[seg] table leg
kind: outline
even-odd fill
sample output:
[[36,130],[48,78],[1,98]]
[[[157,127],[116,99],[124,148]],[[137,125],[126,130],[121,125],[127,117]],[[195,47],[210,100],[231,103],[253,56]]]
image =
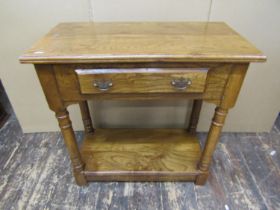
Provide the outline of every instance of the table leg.
[[202,154],[200,162],[198,166],[199,170],[202,174],[197,177],[196,182],[197,185],[204,185],[207,179],[209,171],[209,167],[211,162],[212,156],[215,150],[216,145],[218,142],[221,131],[227,115],[227,109],[222,109],[224,108],[216,107],[215,112],[210,129],[208,135],[205,147]]
[[80,185],[85,185],[87,182],[84,175],[83,174],[84,164],[81,158],[78,146],[76,140],[74,132],[72,126],[71,120],[70,120],[68,111],[66,109],[60,112],[56,112],[56,116],[58,120],[61,131],[64,138],[64,141],[69,153],[72,164],[74,176],[77,184]]
[[93,133],[94,131],[93,124],[92,126],[92,121],[90,115],[90,113],[87,101],[82,101],[80,102],[79,103],[80,108],[81,112],[82,118],[86,134],[87,133]]
[[236,64],[232,65],[231,72],[226,85],[223,95],[219,104],[217,105],[210,129],[208,135],[204,149],[198,165],[198,169],[201,174],[197,176],[196,180],[196,184],[201,185],[205,184],[209,173],[209,168],[215,148],[218,142],[220,134],[226,118],[229,109],[234,107],[236,101],[242,85],[243,81],[245,77],[248,66],[245,62],[244,64]]
[[81,158],[80,152],[77,144],[75,135],[73,130],[71,121],[66,106],[61,98],[57,85],[55,76],[52,65],[35,65],[36,70],[42,87],[44,92],[50,109],[55,112],[66,146],[71,160],[75,179],[78,185],[84,185],[87,183],[86,178],[83,172],[84,168],[84,164]]
[[201,109],[202,105],[202,103],[203,101],[199,99],[195,100],[194,99],[193,104],[192,111],[190,121],[189,123],[188,130],[191,134],[195,134],[196,132],[197,126],[199,119]]

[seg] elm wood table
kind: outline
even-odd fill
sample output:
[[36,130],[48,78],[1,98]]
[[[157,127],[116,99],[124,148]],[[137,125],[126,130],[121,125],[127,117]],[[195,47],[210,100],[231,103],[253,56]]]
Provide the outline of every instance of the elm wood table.
[[[233,107],[236,101],[245,75],[250,62],[265,61],[265,56],[257,49],[224,23],[214,22],[210,23],[198,22],[162,23],[146,22],[127,23],[63,23],[58,25],[24,54],[20,58],[20,62],[34,64],[49,106],[55,113],[65,141],[72,163],[74,175],[78,185],[84,185],[89,181],[195,181],[196,184],[203,185],[207,179],[210,162],[221,132],[228,110]],[[87,100],[113,99],[140,100],[160,99],[158,98],[189,99],[194,99],[191,117],[188,129],[94,129],[91,120]],[[203,100],[215,104],[216,108],[205,146],[201,149],[195,133]],[[67,106],[73,104],[79,104],[86,134],[82,146],[78,148],[67,110]]]

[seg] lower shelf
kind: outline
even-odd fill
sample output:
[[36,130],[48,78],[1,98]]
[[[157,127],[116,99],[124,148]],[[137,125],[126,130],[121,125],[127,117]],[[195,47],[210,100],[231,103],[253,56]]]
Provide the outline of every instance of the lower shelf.
[[81,152],[82,158],[85,163],[85,174],[88,181],[190,181],[194,180],[199,173],[197,166],[201,153],[198,139],[194,136],[182,129],[97,129],[94,134],[86,135],[85,139],[81,147]]

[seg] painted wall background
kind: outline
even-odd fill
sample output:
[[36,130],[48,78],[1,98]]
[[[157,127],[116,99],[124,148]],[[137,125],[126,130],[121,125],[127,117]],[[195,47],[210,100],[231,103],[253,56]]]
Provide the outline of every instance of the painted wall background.
[[[224,21],[252,42],[268,56],[268,63],[251,65],[238,101],[235,108],[231,110],[225,126],[224,131],[253,132],[270,130],[280,109],[280,15],[278,11],[280,7],[280,0],[249,0],[245,1],[237,0],[224,1],[220,0],[152,0],[147,1],[131,0],[51,0],[47,1],[39,0],[20,1],[10,0],[0,2],[0,76],[24,132],[57,131],[58,127],[53,113],[49,110],[34,70],[32,65],[19,64],[18,56],[54,26],[60,22],[73,21]],[[152,101],[148,102],[138,101],[129,102],[123,101],[100,101],[90,103],[95,126],[104,127],[183,127],[187,121],[189,113],[190,101]],[[214,107],[204,103],[198,130],[203,131],[208,130]],[[82,129],[81,119],[77,105],[69,108],[74,127],[77,131]]]

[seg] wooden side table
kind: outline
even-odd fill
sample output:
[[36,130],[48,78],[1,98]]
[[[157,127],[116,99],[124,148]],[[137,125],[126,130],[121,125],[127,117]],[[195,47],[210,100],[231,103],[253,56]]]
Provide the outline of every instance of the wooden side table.
[[[71,159],[75,178],[78,185],[84,185],[89,181],[193,181],[197,184],[202,185],[206,182],[209,171],[210,162],[229,109],[233,107],[236,101],[249,64],[251,62],[265,61],[266,57],[252,45],[225,24],[218,22],[209,23],[205,22],[156,23],[152,22],[134,23],[62,23],[57,26],[19,58],[21,62],[34,64],[50,109],[55,112],[67,148]],[[94,129],[91,120],[87,100],[126,99],[149,100],[158,98],[175,99],[181,98],[194,100],[190,123],[188,129]],[[195,133],[203,100],[215,104],[216,108],[205,146],[201,148]],[[79,104],[84,124],[86,134],[82,146],[78,148],[67,109],[70,104]]]

